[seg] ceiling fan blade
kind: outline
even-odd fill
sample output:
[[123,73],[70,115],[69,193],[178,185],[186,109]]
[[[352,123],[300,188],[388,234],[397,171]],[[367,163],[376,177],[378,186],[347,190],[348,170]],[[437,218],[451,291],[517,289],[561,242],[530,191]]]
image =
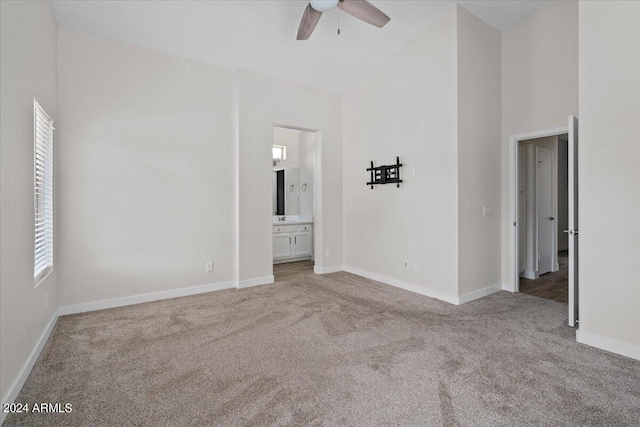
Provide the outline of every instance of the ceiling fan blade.
[[338,7],[339,8],[346,13],[358,19],[375,26],[381,28],[385,26],[390,21],[390,17],[367,1],[365,0],[340,0]]
[[308,40],[315,28],[319,20],[323,13],[316,10],[309,3],[306,9],[300,23],[297,36],[297,40]]

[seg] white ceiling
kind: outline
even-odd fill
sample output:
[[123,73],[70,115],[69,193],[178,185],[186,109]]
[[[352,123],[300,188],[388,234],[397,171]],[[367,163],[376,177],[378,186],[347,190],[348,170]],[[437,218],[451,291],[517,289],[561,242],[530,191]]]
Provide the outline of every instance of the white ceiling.
[[[335,10],[324,13],[310,41],[296,41],[297,29],[307,2],[302,0],[276,1],[267,0],[255,1],[208,1],[84,0],[55,0],[54,5],[55,16],[60,26],[83,30],[101,37],[223,67],[247,69],[337,92],[343,92],[423,30],[455,1],[375,1],[370,1],[391,17],[391,21],[381,30]],[[476,0],[457,2],[500,31],[538,7],[547,0],[519,1],[493,1]],[[340,20],[341,35],[337,35],[338,15]]]

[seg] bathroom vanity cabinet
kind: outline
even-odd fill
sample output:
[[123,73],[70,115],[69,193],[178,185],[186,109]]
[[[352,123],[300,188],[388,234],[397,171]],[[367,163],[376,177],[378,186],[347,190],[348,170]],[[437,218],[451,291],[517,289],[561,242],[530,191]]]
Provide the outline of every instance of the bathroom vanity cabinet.
[[273,225],[273,259],[274,263],[280,263],[307,260],[312,258],[313,238],[313,225],[309,223],[310,224],[281,225]]

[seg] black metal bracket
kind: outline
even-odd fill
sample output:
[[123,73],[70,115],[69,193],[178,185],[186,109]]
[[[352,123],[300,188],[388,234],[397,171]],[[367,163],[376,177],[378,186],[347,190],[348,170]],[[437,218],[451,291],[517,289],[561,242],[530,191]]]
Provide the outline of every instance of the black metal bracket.
[[400,178],[400,169],[403,165],[399,162],[399,157],[396,157],[396,165],[386,165],[375,167],[373,161],[371,161],[371,167],[365,170],[370,171],[370,182],[366,182],[373,190],[374,185],[391,184],[396,183],[398,188],[403,181]]

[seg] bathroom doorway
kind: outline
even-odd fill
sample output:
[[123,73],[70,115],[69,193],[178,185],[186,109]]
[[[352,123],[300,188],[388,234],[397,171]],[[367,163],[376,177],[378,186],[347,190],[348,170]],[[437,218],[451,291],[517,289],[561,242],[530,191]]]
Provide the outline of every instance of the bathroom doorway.
[[314,214],[316,210],[316,132],[273,125],[272,154],[273,172],[272,176],[273,268],[275,281],[291,280],[314,272]]

